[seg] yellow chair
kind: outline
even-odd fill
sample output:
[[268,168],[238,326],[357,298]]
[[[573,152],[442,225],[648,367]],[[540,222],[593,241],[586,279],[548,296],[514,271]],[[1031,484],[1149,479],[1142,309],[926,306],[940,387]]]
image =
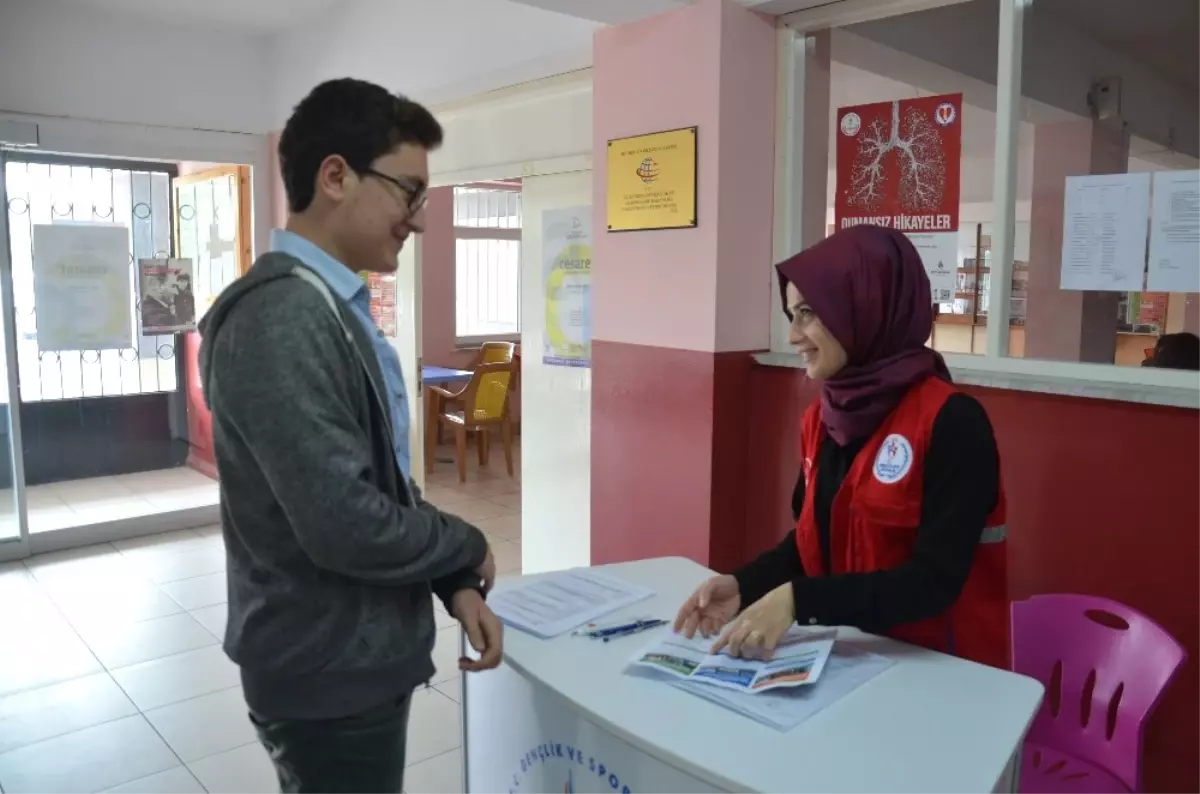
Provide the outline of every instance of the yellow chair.
[[[511,343],[500,343],[509,345],[508,360],[480,364],[475,368],[471,379],[460,392],[451,392],[441,387],[430,387],[439,403],[439,409],[434,420],[439,430],[443,423],[455,429],[456,459],[460,483],[466,481],[466,446],[468,433],[476,433],[480,466],[487,466],[489,454],[489,432],[492,426],[500,426],[509,477],[515,476],[513,457],[513,425],[509,408],[509,400],[517,378],[517,362],[512,358]],[[436,464],[435,455],[427,454],[428,472],[433,473]],[[433,440],[435,430],[427,440]]]
[[[427,458],[434,454],[436,446],[440,446],[443,442],[441,415],[445,412],[453,410],[464,410],[457,395],[465,393],[465,388],[454,394],[443,389],[437,390],[430,387],[427,410],[427,421],[435,432],[431,434],[427,431]],[[481,365],[513,361],[515,356],[519,356],[519,348],[515,343],[509,342],[492,341],[483,343],[466,369],[473,371]],[[519,378],[519,363],[516,371]],[[456,396],[445,396],[452,394]]]

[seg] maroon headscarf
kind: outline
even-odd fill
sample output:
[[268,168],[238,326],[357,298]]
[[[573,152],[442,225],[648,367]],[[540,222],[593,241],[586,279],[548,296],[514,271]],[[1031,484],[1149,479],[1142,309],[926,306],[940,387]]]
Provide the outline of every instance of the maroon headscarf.
[[787,313],[786,285],[793,282],[813,311],[847,353],[847,365],[822,385],[822,419],[834,441],[841,445],[871,436],[911,387],[931,375],[951,380],[942,356],[925,345],[932,331],[933,314],[930,284],[917,250],[903,233],[871,224],[845,228],[776,266]]

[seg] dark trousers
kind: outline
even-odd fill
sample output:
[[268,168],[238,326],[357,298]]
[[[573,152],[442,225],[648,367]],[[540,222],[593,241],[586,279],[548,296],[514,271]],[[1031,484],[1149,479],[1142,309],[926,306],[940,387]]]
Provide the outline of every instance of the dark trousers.
[[407,728],[411,699],[409,694],[383,706],[344,718],[320,720],[267,720],[252,714],[251,720],[276,769],[281,791],[289,794],[293,792],[402,792]]

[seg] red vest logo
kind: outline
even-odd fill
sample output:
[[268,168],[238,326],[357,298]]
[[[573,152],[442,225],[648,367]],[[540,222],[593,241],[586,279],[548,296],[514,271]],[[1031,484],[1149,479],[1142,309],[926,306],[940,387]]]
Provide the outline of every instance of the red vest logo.
[[911,444],[904,436],[897,434],[891,434],[885,439],[878,452],[873,468],[874,477],[880,482],[886,484],[894,484],[903,479],[911,469],[913,461],[913,450]]

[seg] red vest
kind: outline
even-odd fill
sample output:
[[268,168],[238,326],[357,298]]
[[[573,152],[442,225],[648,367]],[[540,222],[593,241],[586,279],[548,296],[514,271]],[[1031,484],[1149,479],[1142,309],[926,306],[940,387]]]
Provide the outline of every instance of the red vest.
[[[894,568],[910,559],[922,510],[924,459],[937,413],[956,388],[940,379],[930,378],[912,388],[857,455],[830,509],[829,557],[832,571],[824,571],[813,503],[818,450],[824,435],[819,401],[809,407],[802,422],[801,441],[805,481],[805,499],[796,530],[796,540],[805,573],[811,576],[848,573],[864,573]],[[997,505],[987,520],[969,577],[956,602],[946,612],[925,620],[894,627],[887,634],[896,639],[1000,668],[1009,667],[1009,611],[1004,488],[1001,480]]]

